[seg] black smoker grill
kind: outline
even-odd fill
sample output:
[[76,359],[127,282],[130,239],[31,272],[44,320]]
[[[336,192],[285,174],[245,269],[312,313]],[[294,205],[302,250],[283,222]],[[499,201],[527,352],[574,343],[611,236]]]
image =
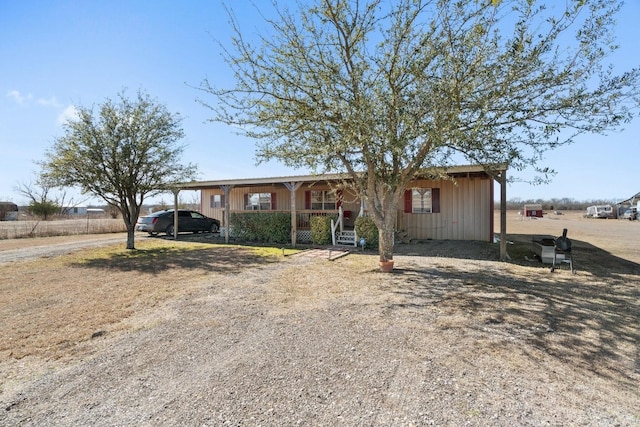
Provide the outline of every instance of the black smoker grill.
[[572,245],[570,239],[567,238],[567,229],[565,228],[561,237],[556,238],[554,241],[554,246],[553,261],[550,270],[552,273],[555,269],[557,260],[557,255],[562,254],[563,258],[560,262],[569,262],[571,272],[575,274],[576,272],[573,265],[572,254]]

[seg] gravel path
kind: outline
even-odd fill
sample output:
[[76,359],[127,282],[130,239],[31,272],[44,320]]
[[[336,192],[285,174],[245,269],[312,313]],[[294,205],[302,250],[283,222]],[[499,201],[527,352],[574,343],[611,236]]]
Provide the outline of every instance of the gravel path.
[[[0,424],[32,426],[297,426],[462,426],[566,425],[621,426],[640,425],[636,374],[626,385],[529,344],[538,335],[482,316],[453,316],[447,311],[448,286],[465,293],[474,283],[442,278],[436,271],[489,275],[502,271],[504,264],[488,261],[465,261],[397,255],[396,260],[405,270],[390,275],[371,271],[370,258],[351,255],[332,262],[315,258],[297,257],[230,276],[212,272],[187,295],[153,311],[127,320],[133,324],[129,332],[97,337],[87,345],[92,346],[91,356],[38,378],[0,402]],[[355,271],[360,283],[343,279],[346,271]],[[487,285],[481,292],[490,292],[493,285]]]
[[64,237],[65,241],[52,242],[53,238],[40,239],[43,245],[33,244],[33,239],[11,240],[0,241],[0,263],[16,261],[21,261],[45,257],[50,257],[57,256],[86,248],[90,248],[108,245],[118,243],[126,244],[126,234],[118,233],[116,238],[114,234]]

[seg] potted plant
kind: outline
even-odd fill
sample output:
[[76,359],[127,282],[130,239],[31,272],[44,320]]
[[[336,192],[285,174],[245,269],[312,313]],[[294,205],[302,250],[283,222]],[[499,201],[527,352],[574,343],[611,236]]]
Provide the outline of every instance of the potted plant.
[[394,266],[394,262],[392,259],[390,260],[383,256],[380,259],[379,266],[380,264],[380,270],[383,272],[390,272],[392,271]]

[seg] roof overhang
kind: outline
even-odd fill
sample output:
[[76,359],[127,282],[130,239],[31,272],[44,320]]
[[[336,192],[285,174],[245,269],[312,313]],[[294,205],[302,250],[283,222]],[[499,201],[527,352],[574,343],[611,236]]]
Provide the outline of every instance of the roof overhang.
[[625,200],[617,203],[618,205],[629,204],[633,205],[634,204],[639,201],[640,201],[640,192],[638,193],[628,199]]
[[[184,190],[196,190],[226,186],[240,186],[244,187],[255,186],[265,186],[297,182],[305,183],[326,182],[335,182],[348,181],[352,178],[347,174],[318,174],[314,175],[301,175],[274,177],[229,179],[221,180],[195,181],[179,184],[178,187]],[[447,175],[453,178],[484,175],[485,176],[492,176],[491,173],[497,173],[507,170],[506,165],[492,165],[490,169],[480,165],[465,165],[461,166],[454,166],[446,168],[432,169],[425,170],[424,174],[420,173],[419,176],[424,177],[440,175]]]

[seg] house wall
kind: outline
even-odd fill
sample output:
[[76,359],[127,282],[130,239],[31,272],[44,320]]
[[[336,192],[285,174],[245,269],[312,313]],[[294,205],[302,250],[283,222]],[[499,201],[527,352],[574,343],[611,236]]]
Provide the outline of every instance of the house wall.
[[[229,203],[231,212],[238,211],[244,211],[244,195],[247,193],[275,193],[276,197],[276,211],[291,211],[291,195],[289,190],[283,186],[273,186],[272,185],[259,187],[234,187],[230,192]],[[221,188],[201,189],[201,212],[205,215],[218,219],[223,223],[224,217],[223,212],[223,208],[212,208],[210,201],[212,195],[223,195],[224,193]],[[329,190],[332,188],[328,185],[314,184],[303,184],[296,192],[296,209],[300,211],[305,209],[305,192],[311,190]],[[354,220],[360,209],[360,203],[352,192],[344,191],[342,196],[343,202],[342,206],[344,211],[352,211]]]
[[405,213],[402,208],[398,213],[398,230],[406,231],[411,239],[425,240],[429,239],[438,240],[473,240],[490,241],[492,237],[493,215],[493,180],[488,177],[476,177],[472,178],[458,178],[454,181],[445,181],[421,180],[414,183],[411,187],[440,188],[440,213],[429,213],[419,214]]
[[[470,178],[458,178],[454,181],[417,180],[411,187],[440,188],[440,212],[419,214],[405,213],[402,207],[398,212],[397,229],[406,231],[411,239],[425,240],[429,239],[440,240],[474,240],[491,241],[493,231],[493,180],[488,177],[474,177]],[[268,185],[261,187],[234,187],[230,193],[230,211],[244,211],[244,193],[276,193],[276,210],[290,211],[290,192],[286,187],[279,185]],[[210,196],[216,194],[224,194],[221,188],[201,189],[201,212],[206,215],[224,221],[223,208],[210,208]],[[305,211],[305,190],[330,190],[330,185],[316,184],[310,185],[304,184],[296,192],[296,211]],[[344,191],[343,196],[343,210],[353,212],[352,222],[360,211],[360,203],[351,192]]]
[[[235,187],[231,189],[229,197],[230,212],[239,211],[244,211],[244,194],[249,193],[276,193],[276,210],[290,210],[290,191],[285,187],[275,187],[270,185],[261,187]],[[221,221],[222,226],[225,226],[224,222],[223,208],[212,208],[210,201],[212,195],[224,195],[222,188],[213,188],[211,189],[203,189],[201,193],[201,211],[204,215],[215,218]]]

